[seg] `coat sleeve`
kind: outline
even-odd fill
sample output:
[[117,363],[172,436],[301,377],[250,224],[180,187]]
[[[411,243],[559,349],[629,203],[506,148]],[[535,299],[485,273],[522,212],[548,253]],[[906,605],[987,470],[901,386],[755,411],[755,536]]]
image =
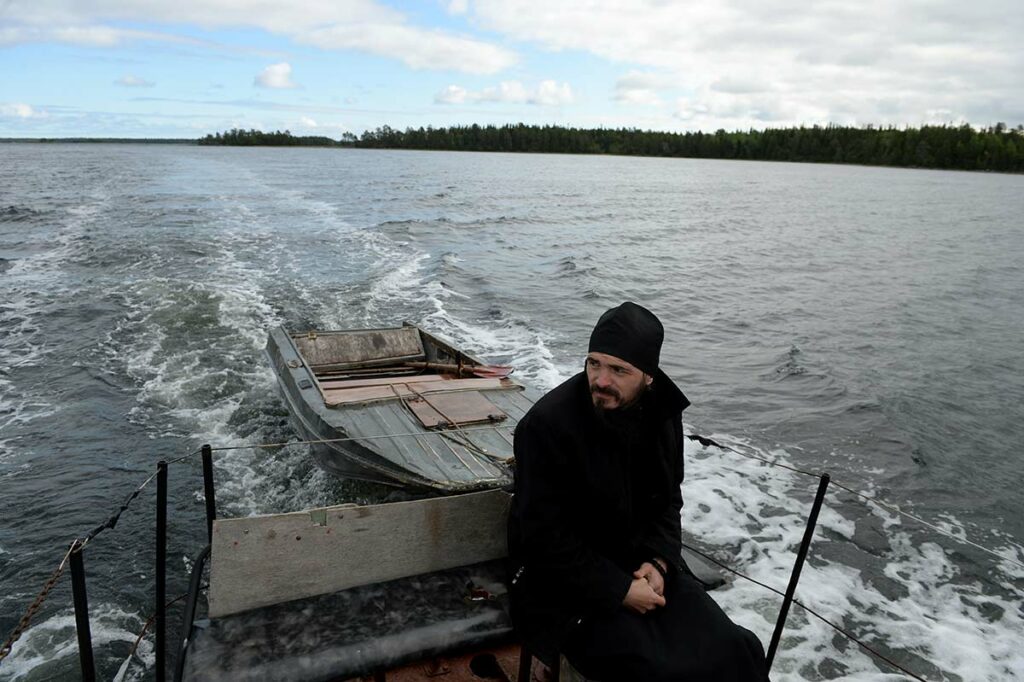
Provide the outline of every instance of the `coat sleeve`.
[[514,442],[516,466],[516,480],[513,510],[517,517],[520,550],[525,571],[533,572],[530,582],[549,581],[554,593],[575,607],[581,615],[612,610],[620,607],[632,581],[632,575],[621,569],[610,560],[587,547],[573,530],[565,505],[569,504],[566,493],[573,484],[564,453],[544,424],[527,417],[517,427]]
[[666,472],[671,483],[666,492],[658,496],[658,503],[652,513],[650,525],[641,542],[641,546],[650,558],[658,557],[667,561],[670,567],[679,570],[681,563],[682,540],[681,535],[681,511],[683,503],[681,488],[684,476],[684,440],[681,421],[673,424],[670,431],[670,441],[665,450],[667,461]]

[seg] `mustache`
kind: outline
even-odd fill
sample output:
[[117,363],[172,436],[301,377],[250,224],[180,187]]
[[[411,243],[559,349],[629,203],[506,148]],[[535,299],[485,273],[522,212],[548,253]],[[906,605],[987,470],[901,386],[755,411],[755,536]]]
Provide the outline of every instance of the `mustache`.
[[590,385],[590,391],[592,395],[603,396],[621,399],[621,395],[618,391],[613,388],[609,387],[608,389],[601,389],[594,385]]

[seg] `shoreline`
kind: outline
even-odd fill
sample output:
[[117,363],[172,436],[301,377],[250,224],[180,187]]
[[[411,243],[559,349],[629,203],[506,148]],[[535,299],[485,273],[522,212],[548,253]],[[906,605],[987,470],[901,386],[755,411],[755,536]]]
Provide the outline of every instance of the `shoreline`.
[[671,159],[800,164],[931,171],[994,174],[1017,176],[1024,175],[1024,170],[1001,170],[985,168],[956,168],[920,165],[886,164],[846,161],[738,158],[715,156],[689,156],[595,152],[472,149],[440,149],[434,148],[366,146],[345,143],[327,144],[248,144],[244,145],[220,144],[200,144],[201,138],[91,138],[71,137],[67,138],[0,138],[0,145],[39,144],[74,144],[93,145],[98,144],[184,146],[246,148],[307,149],[332,149],[378,151],[436,152],[560,156]]

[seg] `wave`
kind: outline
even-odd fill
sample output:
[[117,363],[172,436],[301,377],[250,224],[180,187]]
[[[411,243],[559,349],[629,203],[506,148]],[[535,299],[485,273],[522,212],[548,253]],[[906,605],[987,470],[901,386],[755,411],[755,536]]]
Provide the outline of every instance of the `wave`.
[[[69,676],[78,676],[78,650],[74,612],[68,608],[30,627],[14,645],[10,654],[4,661],[3,679],[11,682],[31,678],[63,679]],[[137,614],[127,612],[118,606],[102,602],[90,605],[90,627],[94,649],[118,657],[127,657],[145,621]],[[144,639],[139,642],[134,658],[140,664],[126,679],[132,680],[145,679],[144,670],[153,668],[155,656],[151,641]]]
[[19,222],[31,220],[44,215],[44,212],[30,207],[9,205],[0,209],[0,223],[9,222]]
[[[34,382],[14,381],[12,377],[41,364],[56,351],[47,328],[46,318],[67,308],[77,292],[76,284],[68,274],[67,264],[77,257],[87,239],[87,233],[101,216],[109,196],[101,193],[95,198],[69,208],[52,228],[24,241],[25,255],[15,259],[0,259],[0,272],[4,274],[5,300],[0,306],[0,429],[54,414],[60,408],[41,393]],[[38,215],[34,210],[8,207],[4,215]]]
[[[1003,584],[990,585],[980,577],[963,575],[961,548],[944,546],[935,535],[905,526],[901,518],[872,506],[841,503],[834,488],[822,510],[809,560],[804,567],[796,598],[925,678],[955,677],[970,669],[974,679],[1007,679],[1024,668],[1024,654],[1015,644],[1024,634],[1024,622],[1016,595],[1024,570],[1006,561],[1000,568]],[[784,591],[803,531],[814,484],[807,477],[709,447],[687,442],[683,526],[711,555],[753,578]],[[773,680],[878,679],[887,667],[794,605],[773,669]],[[735,621],[757,633],[767,645],[782,598],[740,578],[711,594]],[[792,462],[784,448],[768,451],[727,435],[713,435],[718,441],[788,465]],[[1008,554],[1024,560],[1024,548],[1007,547]],[[954,527],[960,525],[951,515],[947,521]]]

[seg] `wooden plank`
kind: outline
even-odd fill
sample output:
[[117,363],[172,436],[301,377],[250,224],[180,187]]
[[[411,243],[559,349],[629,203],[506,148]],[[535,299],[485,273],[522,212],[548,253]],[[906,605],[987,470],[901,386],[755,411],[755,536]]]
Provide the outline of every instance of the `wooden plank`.
[[507,553],[506,524],[510,495],[500,490],[406,502],[365,506],[346,505],[278,515],[215,520],[213,530],[209,608],[210,617],[218,617],[258,607],[504,557]]
[[414,361],[421,360],[425,356],[421,354],[420,355],[404,356],[385,356],[378,359],[353,362],[343,362],[309,365],[312,370],[318,375],[322,373],[378,370],[398,364],[402,364],[406,361]]
[[314,332],[292,335],[293,341],[306,362],[313,368],[330,366],[335,367],[365,363],[374,363],[393,358],[397,360],[410,360],[425,358],[425,353],[418,328],[411,327],[359,330],[339,332]]
[[420,375],[377,378],[363,378],[318,380],[323,389],[344,389],[371,386],[385,386],[393,384],[416,383],[429,383],[446,380],[453,377],[437,374],[424,374]]
[[470,379],[452,379],[442,382],[414,382],[410,380],[389,386],[374,386],[346,389],[323,389],[325,404],[330,407],[346,404],[392,399],[396,399],[399,395],[404,398],[411,398],[419,394],[430,394],[440,392],[467,390],[486,390],[519,388],[518,384],[508,379],[495,379],[474,378]]
[[497,422],[506,419],[507,415],[498,407],[478,391],[462,391],[451,393],[437,393],[421,397],[417,396],[408,400],[407,405],[425,428],[434,428],[439,426],[462,425]]
[[360,367],[351,367],[346,369],[332,370],[326,370],[322,371],[318,368],[316,374],[318,378],[330,379],[335,378],[368,378],[384,376],[401,375],[413,375],[422,372],[413,368],[404,367],[404,362],[402,367],[384,365],[382,366]]

